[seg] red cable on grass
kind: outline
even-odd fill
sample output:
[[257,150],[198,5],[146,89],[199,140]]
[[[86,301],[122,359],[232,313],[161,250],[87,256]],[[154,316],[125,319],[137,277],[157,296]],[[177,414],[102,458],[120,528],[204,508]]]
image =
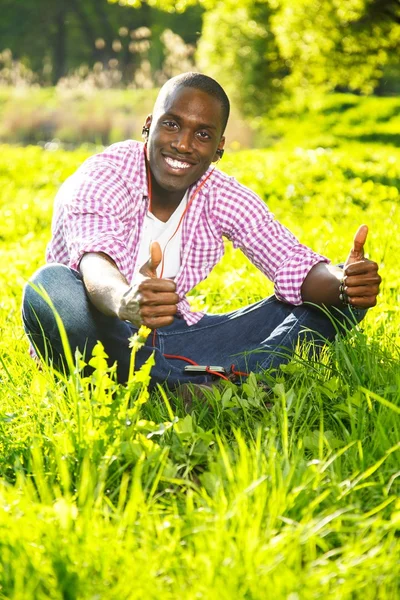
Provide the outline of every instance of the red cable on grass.
[[198,366],[198,363],[197,363],[191,359],[179,355],[163,354],[164,357],[171,359],[178,359],[187,362],[192,365],[194,366]]
[[229,378],[221,373],[220,373],[213,371],[207,366],[206,368],[206,372],[212,375],[217,376],[224,380],[229,381]]
[[[190,364],[194,366],[200,366],[194,361],[186,357],[178,355],[164,354],[163,355],[164,357],[168,359],[176,359],[181,360]],[[209,366],[206,366],[206,373],[216,376],[217,376],[225,380],[230,380],[226,376],[220,373],[214,371],[209,368]]]
[[244,372],[240,371],[236,371],[235,369],[235,365],[233,363],[231,366],[231,373],[238,376],[249,376],[249,373]]

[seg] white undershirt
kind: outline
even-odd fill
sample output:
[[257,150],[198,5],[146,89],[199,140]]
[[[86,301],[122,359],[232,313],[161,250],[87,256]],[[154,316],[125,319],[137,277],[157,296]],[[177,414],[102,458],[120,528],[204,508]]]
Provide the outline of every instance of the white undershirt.
[[[185,195],[176,209],[167,222],[161,221],[148,211],[145,216],[136,265],[136,272],[148,261],[150,245],[153,241],[157,241],[160,245],[164,258],[164,267],[163,278],[175,278],[181,265],[180,254],[182,231],[182,224],[172,239],[170,239],[177,227],[180,219],[187,205],[188,195],[186,191]],[[157,269],[157,275],[160,276],[161,272],[161,263]]]

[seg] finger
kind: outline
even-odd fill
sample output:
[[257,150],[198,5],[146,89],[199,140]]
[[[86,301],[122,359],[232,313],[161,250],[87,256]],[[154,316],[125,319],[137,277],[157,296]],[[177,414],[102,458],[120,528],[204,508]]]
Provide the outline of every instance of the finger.
[[151,329],[157,329],[170,325],[174,322],[174,317],[172,316],[165,316],[161,317],[152,317],[146,318],[142,320],[142,324],[150,328]]
[[357,254],[364,254],[364,246],[367,238],[368,232],[368,227],[365,225],[361,225],[357,231],[353,241],[353,245],[352,252],[356,253]]
[[168,318],[171,320],[177,312],[177,304],[172,305],[154,306],[145,306],[127,307],[126,311],[124,314],[124,320],[127,320],[139,326],[142,324],[146,325],[148,322],[153,323],[155,319],[161,318]]
[[160,245],[158,242],[152,242],[150,246],[150,265],[151,269],[155,272],[162,260],[162,253]]
[[148,277],[155,278],[157,277],[157,268],[162,260],[162,253],[160,245],[158,242],[152,242],[150,246],[150,253],[149,260],[140,268],[139,272]]
[[140,306],[166,306],[177,305],[179,301],[179,297],[176,293],[170,292],[159,293],[155,294],[151,292],[145,292],[147,293],[140,294],[139,301]]
[[345,286],[344,290],[348,297],[366,297],[374,295],[374,296],[378,295],[379,291],[379,285],[374,285],[370,286],[363,286],[352,287],[350,288]]
[[352,306],[360,308],[370,308],[376,306],[377,300],[375,295],[370,295],[372,296],[353,297],[349,297],[348,300],[351,305]]
[[360,260],[364,258],[364,246],[367,238],[368,232],[368,227],[365,225],[361,225],[358,229],[354,237],[353,241],[353,245],[351,250],[346,261],[345,266],[351,264]]
[[175,282],[171,280],[154,278],[150,278],[145,280],[144,280],[139,284],[138,288],[141,293],[152,292],[156,293],[169,292],[175,292],[176,286]]
[[177,305],[148,306],[147,305],[140,308],[140,315],[142,319],[145,319],[166,316],[174,316],[177,312]]
[[358,261],[348,265],[344,270],[346,275],[352,275],[364,273],[373,273],[373,272],[377,273],[379,268],[376,262],[363,259],[365,260]]
[[375,274],[370,276],[366,275],[348,276],[344,278],[343,282],[345,288],[348,288],[360,286],[378,285],[379,286],[381,282],[381,277],[377,274]]

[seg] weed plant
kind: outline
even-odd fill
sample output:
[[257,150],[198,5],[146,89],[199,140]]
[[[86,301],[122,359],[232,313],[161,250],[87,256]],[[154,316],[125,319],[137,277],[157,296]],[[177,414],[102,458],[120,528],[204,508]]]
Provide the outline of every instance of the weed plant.
[[[278,218],[305,242],[337,263],[345,258],[359,223],[369,224],[368,252],[380,265],[383,281],[380,303],[350,335],[328,346],[317,360],[304,345],[288,365],[261,377],[273,390],[267,395],[252,375],[241,388],[228,382],[223,389],[210,392],[207,403],[196,400],[189,414],[180,400],[161,388],[148,394],[150,362],[137,372],[133,371],[126,387],[115,384],[115,369],[107,365],[104,349],[98,345],[89,361],[95,372],[90,377],[82,375],[83,357],[69,357],[77,362],[70,376],[55,377],[50,368],[40,371],[29,357],[19,315],[22,285],[42,262],[50,226],[52,201],[57,187],[82,161],[88,152],[45,151],[39,148],[0,147],[0,283],[2,291],[0,309],[0,599],[203,599],[207,600],[356,598],[392,600],[399,597],[400,526],[399,469],[400,444],[399,279],[398,263],[400,151],[393,147],[349,142],[334,149],[278,148],[273,151],[248,151],[225,156],[223,166],[264,198]],[[228,243],[224,260],[190,296],[194,307],[216,312],[228,310],[259,299],[272,291],[271,285]],[[134,353],[141,340],[132,341]]]

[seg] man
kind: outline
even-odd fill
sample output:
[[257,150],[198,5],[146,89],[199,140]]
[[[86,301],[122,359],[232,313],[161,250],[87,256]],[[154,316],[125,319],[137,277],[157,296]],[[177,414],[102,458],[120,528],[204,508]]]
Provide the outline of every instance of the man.
[[[222,157],[225,139],[223,134],[229,114],[229,102],[224,90],[212,79],[199,73],[187,73],[172,79],[161,89],[152,114],[147,117],[143,130],[145,143],[128,141],[113,145],[102,153],[88,159],[62,187],[56,198],[52,238],[47,250],[47,265],[34,274],[32,282],[46,290],[63,321],[72,349],[78,348],[89,356],[97,340],[102,341],[111,363],[117,360],[119,381],[126,381],[130,354],[128,340],[142,323],[154,330],[137,356],[139,366],[154,350],[156,362],[152,372],[152,383],[166,382],[171,386],[190,381],[201,383],[211,381],[211,373],[193,374],[185,371],[186,359],[199,365],[217,365],[234,372],[262,371],[287,360],[299,339],[312,339],[318,344],[334,337],[337,327],[332,321],[336,319],[343,324],[360,320],[366,309],[375,305],[381,279],[376,263],[364,258],[363,250],[368,228],[363,225],[356,234],[353,247],[343,269],[332,267],[327,259],[299,243],[289,231],[276,221],[264,203],[252,192],[215,168],[212,163]],[[275,285],[275,295],[253,305],[222,315],[205,315],[191,311],[185,295],[208,274],[224,253],[222,236],[230,238]],[[25,288],[23,308],[24,326],[33,345],[42,356],[48,356],[58,364],[63,357],[63,350],[54,316],[48,305],[31,285]],[[331,313],[311,306],[304,302],[327,306]]]

